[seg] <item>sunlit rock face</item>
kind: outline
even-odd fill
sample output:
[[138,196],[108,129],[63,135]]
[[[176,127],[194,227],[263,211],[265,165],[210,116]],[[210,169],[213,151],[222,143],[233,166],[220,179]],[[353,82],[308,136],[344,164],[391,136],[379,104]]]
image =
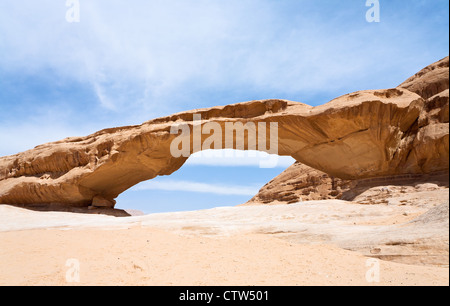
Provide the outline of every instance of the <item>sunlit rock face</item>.
[[[116,196],[138,183],[162,175],[168,175],[179,169],[186,161],[189,155],[203,149],[242,149],[258,149],[267,152],[276,142],[278,155],[291,156],[302,164],[343,180],[363,179],[406,174],[418,174],[449,171],[449,126],[448,57],[422,70],[397,88],[382,90],[366,90],[345,95],[318,107],[313,107],[302,103],[283,100],[261,100],[185,112],[145,122],[141,125],[106,129],[85,137],[74,137],[42,145],[26,152],[0,158],[0,203],[25,205],[42,203],[80,206],[99,205],[103,207],[114,206]],[[246,133],[238,133],[230,138],[223,134],[231,124],[247,127]],[[187,154],[173,154],[173,142],[187,145]],[[184,126],[189,133],[173,133],[177,126]],[[277,126],[276,133],[272,133],[271,126]],[[215,130],[208,127],[215,126]]]

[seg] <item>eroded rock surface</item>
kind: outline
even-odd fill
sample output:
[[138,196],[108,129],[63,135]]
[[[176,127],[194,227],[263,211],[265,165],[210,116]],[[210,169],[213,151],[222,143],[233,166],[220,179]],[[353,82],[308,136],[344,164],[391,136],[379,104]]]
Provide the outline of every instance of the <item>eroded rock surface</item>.
[[[170,133],[171,127],[177,124],[186,124],[192,129],[189,138],[191,154],[200,149],[193,146],[192,127],[212,122],[218,123],[224,131],[227,123],[265,123],[278,122],[278,155],[291,156],[301,163],[339,179],[352,180],[406,174],[418,174],[448,171],[449,165],[448,90],[448,57],[422,71],[397,88],[382,90],[367,90],[345,95],[319,107],[312,107],[302,103],[280,100],[254,101],[231,105],[191,111],[149,121],[141,125],[106,129],[85,137],[73,137],[39,146],[31,150],[14,155],[0,158],[0,203],[11,204],[22,204],[56,203],[74,206],[88,206],[101,199],[102,205],[111,206],[118,195],[138,183],[162,175],[168,175],[179,169],[186,161],[187,157],[173,157],[170,151],[171,142],[179,136]],[[228,144],[223,137],[221,149],[237,149],[236,143],[244,143],[248,150],[248,140],[245,135]],[[194,121],[194,114],[201,114],[203,121]],[[201,136],[202,143],[212,135],[205,134]],[[270,133],[266,130],[266,142],[270,143]]]
[[342,198],[344,192],[348,191],[352,185],[352,181],[331,177],[325,173],[302,164],[296,161],[295,163],[278,176],[261,188],[257,195],[250,200],[246,205],[273,204],[290,204],[307,201],[319,200],[338,199]]
[[448,57],[425,68],[399,86],[420,95],[425,102],[416,124],[412,125],[409,133],[405,134],[401,150],[408,155],[407,162],[398,167],[421,167],[423,171],[407,171],[403,173],[418,174],[425,174],[433,172],[430,168],[434,168],[431,155],[436,155],[436,162],[443,157],[444,168],[447,167],[447,171],[433,175],[398,175],[383,175],[381,179],[369,180],[342,180],[297,162],[267,184],[246,204],[289,204],[301,201],[335,199],[355,200],[367,204],[386,204],[393,196],[385,190],[380,190],[377,186],[395,185],[390,190],[398,193],[417,192],[415,185],[429,181],[438,183],[439,186],[448,187],[448,162],[445,160],[448,156],[449,110],[449,59]]

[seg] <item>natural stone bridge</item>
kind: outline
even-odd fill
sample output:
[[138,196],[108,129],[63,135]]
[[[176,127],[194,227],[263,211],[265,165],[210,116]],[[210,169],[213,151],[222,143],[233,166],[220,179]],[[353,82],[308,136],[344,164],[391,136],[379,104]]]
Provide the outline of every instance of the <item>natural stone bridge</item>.
[[[416,174],[447,170],[449,165],[448,98],[448,57],[410,79],[401,86],[395,89],[362,91],[340,97],[322,106],[312,107],[302,103],[280,100],[254,101],[220,107],[191,111],[149,121],[141,125],[106,129],[85,137],[68,138],[57,142],[42,145],[28,151],[14,155],[0,158],[0,203],[11,204],[63,204],[71,206],[113,206],[117,196],[137,183],[163,175],[169,175],[180,168],[189,157],[173,157],[170,151],[171,143],[179,136],[171,133],[171,127],[178,124],[187,124],[190,128],[215,122],[224,130],[227,123],[255,124],[266,123],[266,144],[270,144],[270,122],[278,124],[278,155],[291,156],[302,163],[337,177],[345,179],[357,179],[402,174]],[[245,135],[236,135],[231,143],[222,136],[222,149],[235,149],[244,143],[244,149],[249,149],[249,138]],[[190,153],[202,149],[193,145],[194,137],[189,133]],[[210,138],[211,134],[201,134],[201,143]],[[202,122],[193,121],[195,113],[201,115]],[[446,81],[442,82],[442,75],[446,76]]]

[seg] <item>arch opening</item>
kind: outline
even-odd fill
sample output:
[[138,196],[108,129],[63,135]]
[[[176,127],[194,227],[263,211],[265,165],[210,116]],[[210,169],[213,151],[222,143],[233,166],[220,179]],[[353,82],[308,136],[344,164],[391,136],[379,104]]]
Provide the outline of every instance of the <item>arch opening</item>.
[[[142,214],[199,210],[235,206],[244,204],[254,197],[265,184],[278,175],[295,162],[294,158],[268,154],[257,151],[246,151],[230,149],[206,150],[192,154],[187,161],[180,169],[169,176],[161,176],[140,183],[119,195],[115,208],[128,211],[132,214]],[[273,167],[263,167],[270,163]]]

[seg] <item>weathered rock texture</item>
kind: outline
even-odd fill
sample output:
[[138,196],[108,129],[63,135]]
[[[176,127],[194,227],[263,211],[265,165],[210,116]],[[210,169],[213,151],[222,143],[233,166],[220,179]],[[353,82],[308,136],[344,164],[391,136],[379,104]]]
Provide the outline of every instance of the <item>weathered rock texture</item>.
[[[354,200],[358,194],[376,186],[385,186],[390,184],[399,185],[412,185],[426,181],[435,181],[444,186],[448,186],[448,174],[436,173],[436,175],[418,175],[420,171],[410,176],[385,176],[381,179],[369,180],[343,180],[331,177],[327,174],[297,162],[263,187],[247,204],[289,204],[301,201],[335,199]],[[426,168],[430,155],[435,154],[439,160],[443,155],[444,165],[448,165],[448,154],[449,112],[449,57],[444,59],[425,68],[398,87],[403,88],[418,94],[425,99],[425,105],[420,114],[417,123],[412,125],[406,149],[409,155],[410,162],[424,168],[422,173],[429,173]],[[379,191],[377,196],[371,198],[381,198],[381,202],[388,194]],[[375,200],[369,202],[374,205]]]
[[341,199],[344,192],[348,191],[352,185],[352,181],[331,177],[325,173],[302,164],[296,161],[295,163],[278,176],[264,186],[247,204],[291,204],[305,201],[335,199]]
[[[434,193],[438,190],[448,195],[449,180],[448,171],[438,172],[427,174],[414,174],[387,176],[377,178],[356,180],[344,180],[331,177],[325,173],[296,162],[291,166],[260,189],[258,193],[244,205],[265,205],[292,204],[307,201],[337,199],[356,202],[355,203],[372,205],[376,204],[403,205],[416,203],[418,197],[425,196],[431,201],[435,200],[440,203],[440,199],[435,199]],[[430,194],[423,192],[430,190]]]
[[[418,174],[449,170],[448,88],[448,58],[428,67],[397,88],[382,90],[368,90],[345,95],[321,106],[312,107],[302,103],[280,100],[254,101],[220,107],[191,111],[149,121],[141,125],[107,129],[85,137],[74,137],[39,146],[29,151],[10,156],[0,158],[0,203],[17,204],[56,203],[77,206],[87,206],[97,202],[104,206],[114,206],[114,200],[118,195],[141,181],[148,180],[160,175],[168,175],[179,169],[186,161],[187,157],[176,158],[171,155],[170,145],[177,136],[169,132],[173,124],[186,124],[191,127],[216,122],[225,130],[225,123],[263,123],[278,122],[279,155],[290,155],[301,163],[322,171],[333,177],[349,180],[405,174]],[[236,143],[244,142],[247,150],[247,137],[235,137],[234,143],[226,143],[222,137],[222,148],[237,148]],[[201,114],[203,121],[194,121],[194,114]],[[266,141],[270,144],[269,133],[266,129]],[[208,134],[202,136],[202,142],[209,138]],[[200,150],[191,146],[191,153]],[[192,132],[188,140],[193,143]]]

